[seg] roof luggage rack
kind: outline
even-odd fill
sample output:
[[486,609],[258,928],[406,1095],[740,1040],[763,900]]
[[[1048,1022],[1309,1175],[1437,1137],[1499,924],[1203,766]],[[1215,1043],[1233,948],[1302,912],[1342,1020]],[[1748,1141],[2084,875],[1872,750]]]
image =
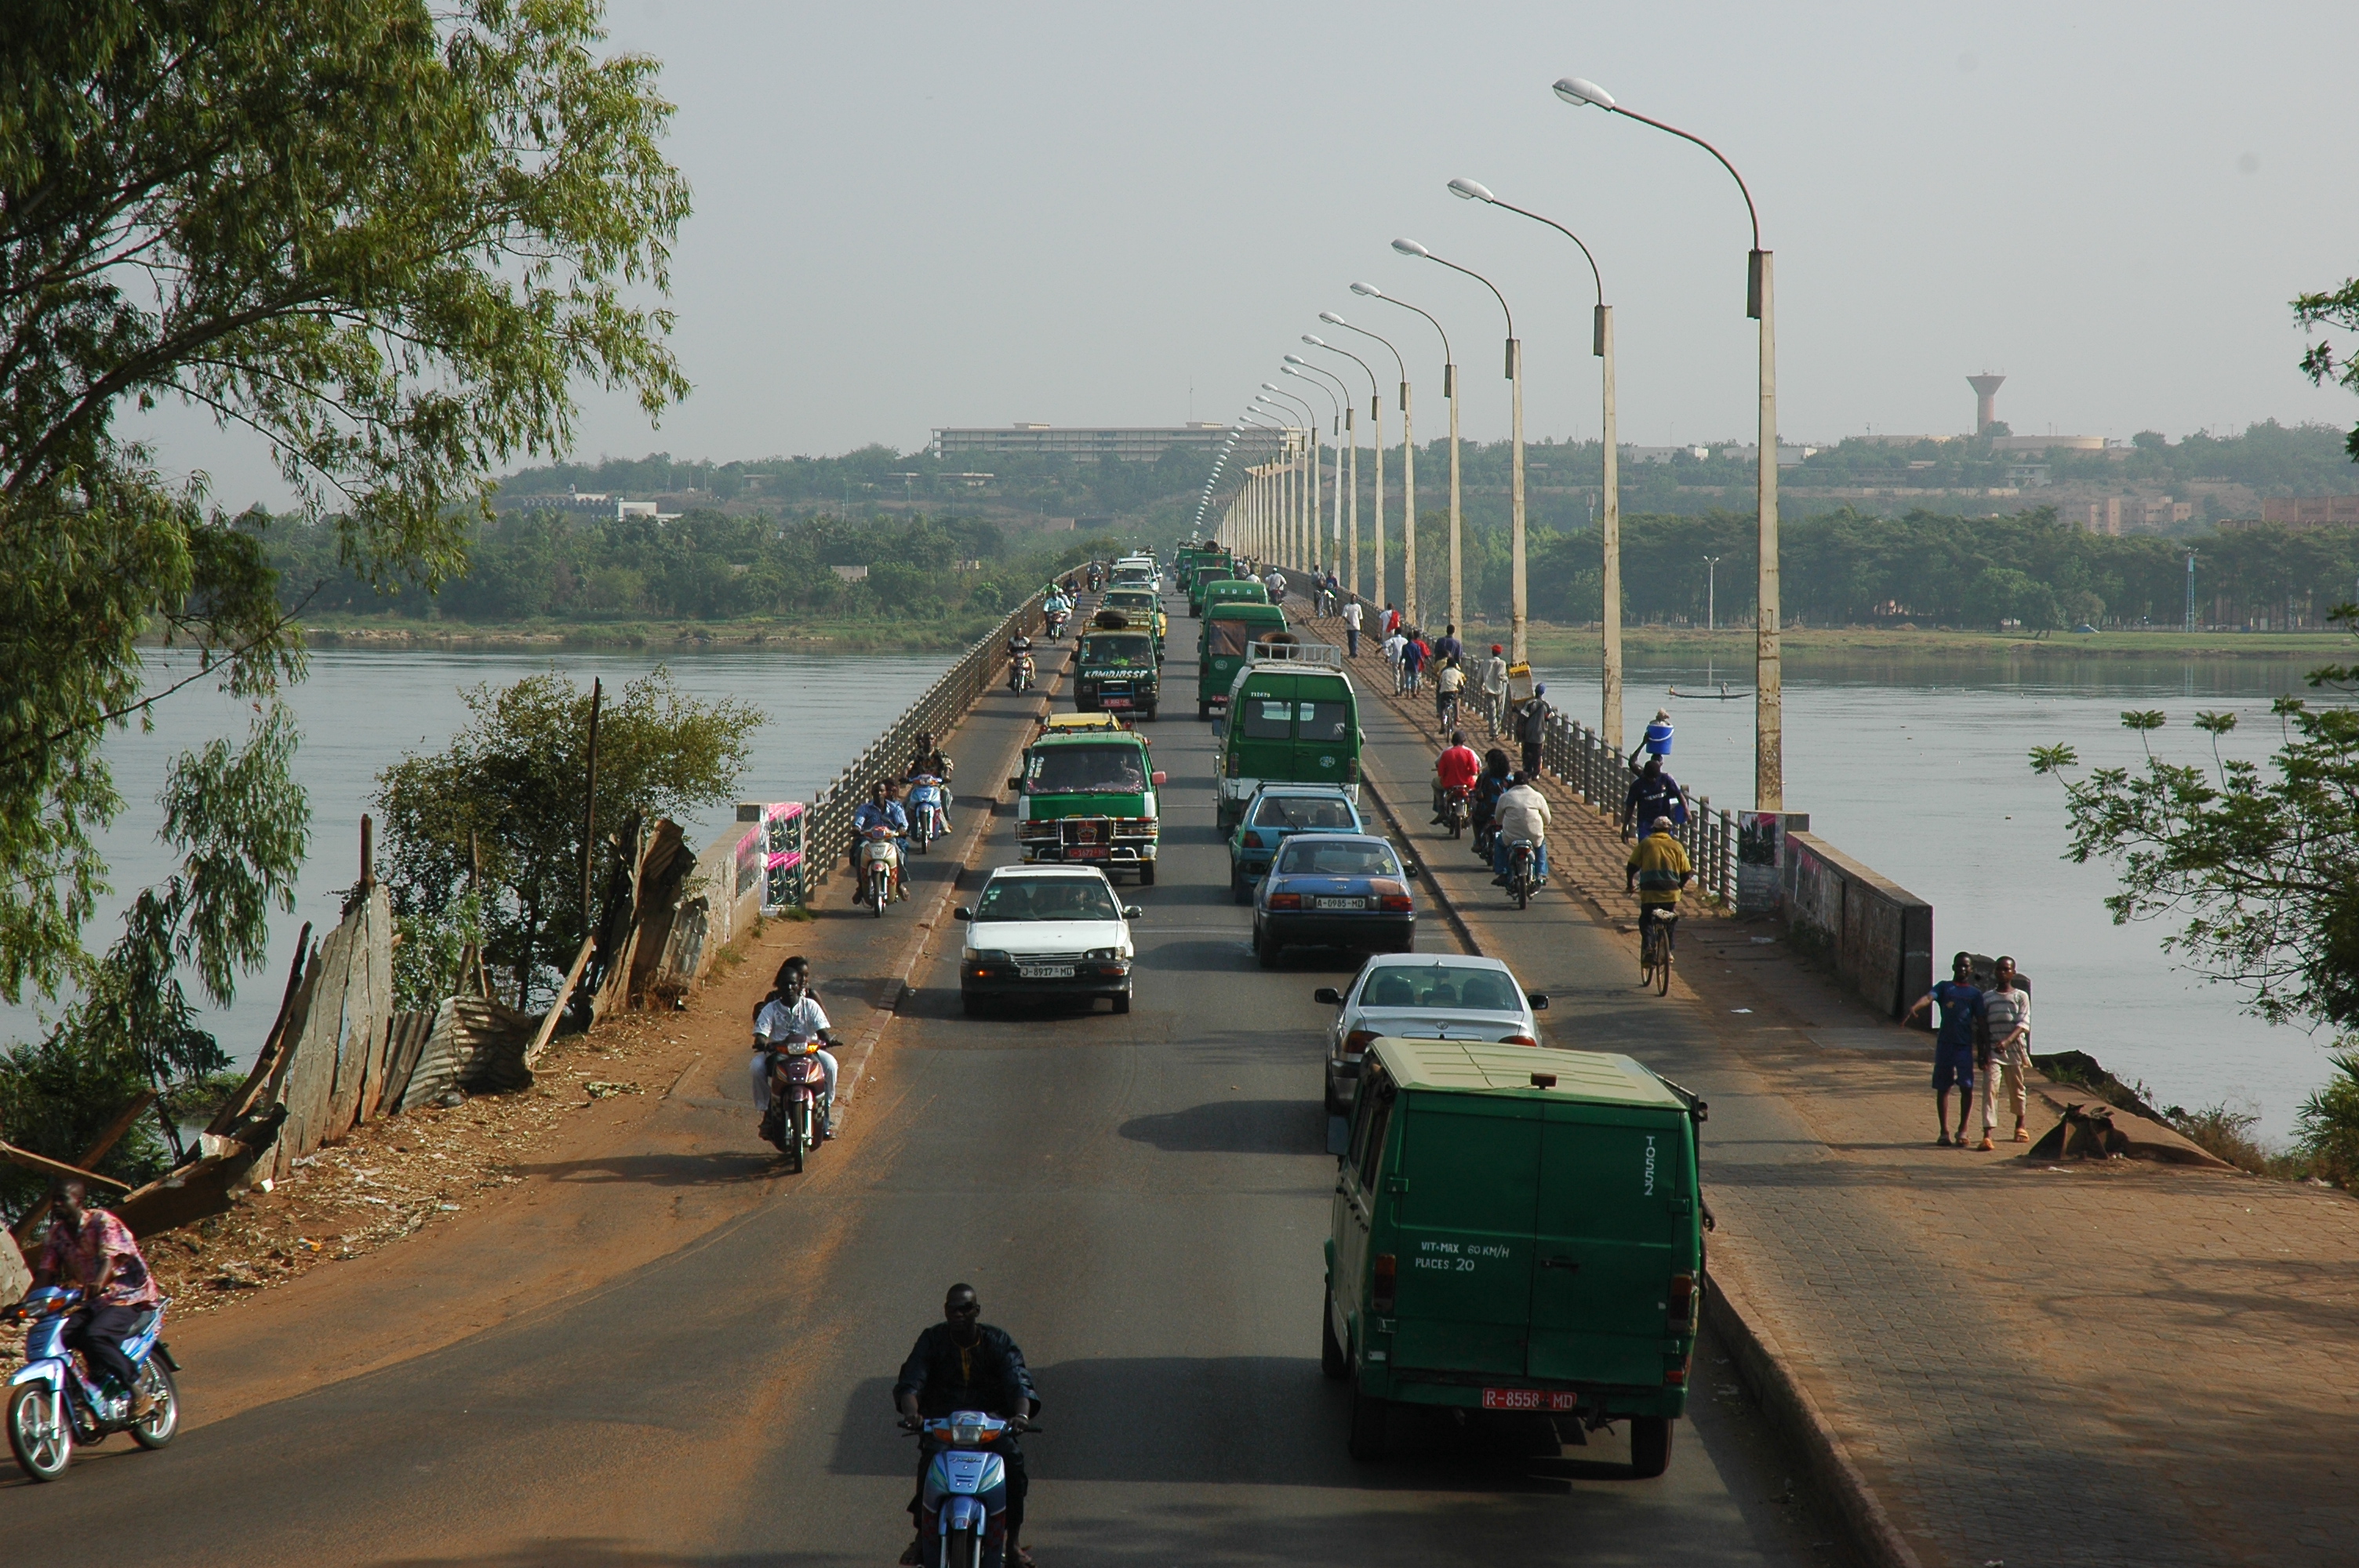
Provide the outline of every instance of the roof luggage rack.
[[1248,646],[1248,664],[1282,663],[1321,666],[1340,672],[1343,669],[1343,650],[1331,643],[1293,641],[1279,642],[1256,640]]

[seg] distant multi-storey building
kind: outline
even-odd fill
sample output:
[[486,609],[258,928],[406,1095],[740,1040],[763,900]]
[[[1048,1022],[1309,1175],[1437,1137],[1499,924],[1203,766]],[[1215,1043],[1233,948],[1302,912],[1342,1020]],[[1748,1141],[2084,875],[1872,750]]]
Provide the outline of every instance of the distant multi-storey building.
[[940,459],[985,455],[1060,456],[1083,461],[1154,462],[1171,449],[1217,451],[1232,427],[1221,423],[1190,422],[1173,427],[1061,427],[1045,424],[1019,423],[1003,427],[943,427],[933,430],[932,455]]

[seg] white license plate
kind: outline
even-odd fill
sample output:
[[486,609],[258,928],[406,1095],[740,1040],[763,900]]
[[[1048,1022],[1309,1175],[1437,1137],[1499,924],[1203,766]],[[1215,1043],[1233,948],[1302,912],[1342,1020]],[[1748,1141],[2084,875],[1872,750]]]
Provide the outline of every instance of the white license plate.
[[1316,910],[1329,911],[1359,911],[1367,908],[1367,900],[1363,897],[1340,896],[1336,897],[1315,897],[1311,903]]
[[1027,979],[1054,979],[1073,978],[1076,972],[1074,965],[1020,965],[1018,971],[1021,978]]

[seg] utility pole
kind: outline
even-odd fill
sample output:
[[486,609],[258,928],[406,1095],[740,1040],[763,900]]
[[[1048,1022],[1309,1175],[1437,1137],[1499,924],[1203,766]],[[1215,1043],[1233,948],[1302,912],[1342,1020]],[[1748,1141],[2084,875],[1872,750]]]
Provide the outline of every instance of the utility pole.
[[1702,557],[1708,568],[1707,627],[1708,633],[1714,629],[1716,607],[1716,566],[1720,557],[1707,556]]
[[582,898],[585,938],[594,933],[593,890],[594,844],[594,816],[597,780],[597,740],[603,684],[593,677],[593,691],[589,718],[586,753],[584,809],[582,854]]
[[2185,609],[2185,632],[2191,634],[2196,629],[2195,582],[2195,566],[2198,551],[2190,546],[2186,553]]

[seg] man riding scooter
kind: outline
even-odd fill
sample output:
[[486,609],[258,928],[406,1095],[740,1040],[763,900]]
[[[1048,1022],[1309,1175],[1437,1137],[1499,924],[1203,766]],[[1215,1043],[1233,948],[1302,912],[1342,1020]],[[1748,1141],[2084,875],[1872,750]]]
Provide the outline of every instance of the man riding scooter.
[[1036,673],[1031,639],[1019,630],[1009,638],[1007,648],[1009,656],[1008,676],[1008,689],[1013,692],[1031,691],[1035,684]]
[[102,1379],[131,1393],[131,1417],[143,1421],[154,1409],[154,1398],[141,1386],[138,1370],[120,1347],[146,1313],[163,1298],[129,1228],[110,1211],[88,1206],[85,1183],[71,1176],[57,1184],[54,1193],[51,1221],[45,1244],[36,1258],[33,1273],[35,1287],[60,1285],[82,1288],[82,1304],[66,1339]]
[[1482,769],[1482,762],[1473,751],[1466,745],[1462,732],[1454,730],[1450,734],[1450,745],[1437,758],[1433,785],[1433,823],[1447,827],[1445,807],[1453,795],[1471,804],[1472,792]]
[[[921,1331],[891,1391],[904,1428],[918,1431],[923,1419],[970,1410],[1005,1416],[1019,1431],[1041,1407],[1021,1349],[1006,1331],[980,1321],[980,1301],[972,1286],[961,1282],[950,1288],[943,1305],[944,1321]],[[1032,1568],[1032,1556],[1018,1543],[1029,1483],[1023,1455],[1012,1432],[999,1451],[1008,1469],[1004,1568]],[[922,1440],[918,1468],[919,1493],[908,1505],[914,1521],[922,1526],[919,1511],[926,1472],[936,1448],[931,1440]],[[910,1566],[923,1563],[922,1537],[903,1552],[900,1563]]]
[[753,1054],[749,1066],[756,1110],[766,1122],[774,1100],[787,1090],[784,1068],[787,1057],[806,1053],[816,1057],[823,1072],[823,1089],[816,1130],[821,1141],[832,1136],[832,1107],[838,1071],[837,1058],[823,1046],[813,1047],[812,1041],[835,1044],[830,1022],[818,1002],[807,990],[807,968],[792,957],[778,971],[774,995],[762,1006],[755,1021]]
[[900,803],[892,797],[885,783],[880,781],[871,785],[870,799],[855,810],[853,821],[854,833],[853,870],[856,876],[861,869],[863,849],[869,844],[889,839],[896,849],[890,871],[892,898],[897,902],[907,897],[902,883],[902,863],[897,849],[908,828],[908,816]]
[[1062,630],[1073,608],[1072,602],[1061,589],[1052,589],[1043,604],[1042,612],[1048,634],[1052,641],[1060,639]]

